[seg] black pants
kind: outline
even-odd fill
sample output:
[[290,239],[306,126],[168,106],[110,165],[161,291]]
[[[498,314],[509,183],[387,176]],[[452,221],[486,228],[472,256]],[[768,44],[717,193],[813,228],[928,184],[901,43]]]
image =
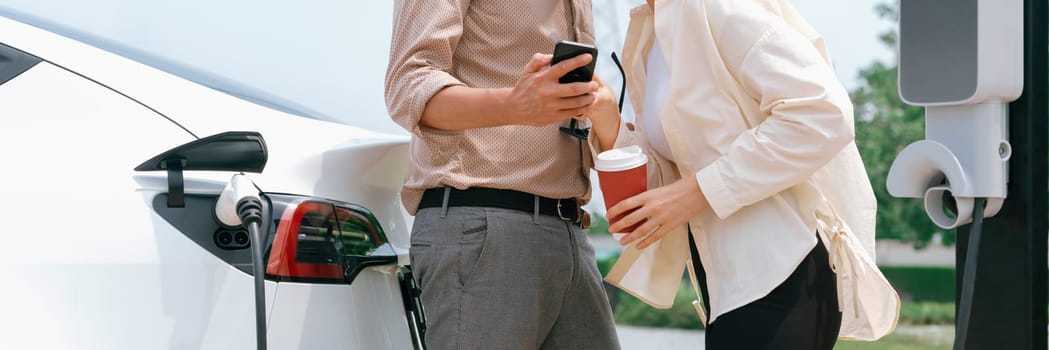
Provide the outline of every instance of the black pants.
[[[833,348],[841,325],[842,314],[838,312],[836,278],[828,263],[828,252],[820,241],[793,273],[780,285],[765,297],[722,315],[705,329],[706,348],[710,350],[733,349],[820,350]],[[701,287],[704,306],[709,305],[706,278],[695,244],[690,234],[690,248],[697,279]]]

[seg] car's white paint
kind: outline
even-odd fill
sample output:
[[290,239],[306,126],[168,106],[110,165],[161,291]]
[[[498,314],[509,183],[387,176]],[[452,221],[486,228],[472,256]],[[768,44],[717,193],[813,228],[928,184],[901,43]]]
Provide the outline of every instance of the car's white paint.
[[[394,2],[390,0],[368,1],[321,0],[308,1],[200,0],[156,1],[97,0],[2,0],[0,4],[0,13],[11,12],[55,23],[106,41],[103,47],[119,52],[123,48],[133,48],[135,55],[152,65],[168,68],[156,61],[165,61],[213,73],[229,80],[249,85],[253,89],[281,97],[292,104],[320,113],[345,123],[373,130],[404,134],[408,133],[387,118],[382,87],[389,50]],[[187,76],[192,80],[212,86],[207,77]]]
[[[0,307],[0,349],[86,349],[179,348],[252,348],[236,344],[253,340],[252,278],[205,251],[155,214],[148,204],[157,193],[166,192],[166,181],[139,181],[132,169],[143,160],[192,139],[187,133],[149,111],[100,86],[45,63],[0,87],[0,112],[5,125],[0,130],[0,160],[5,164],[0,189],[0,221],[5,222],[0,257],[0,274],[16,282],[4,285]],[[200,192],[221,188],[217,181],[193,181],[193,191]],[[209,342],[210,334],[222,335]],[[268,284],[272,295],[276,284]]]
[[389,317],[390,310],[388,306],[401,304],[399,287],[396,283],[396,269],[389,267],[380,267],[362,271],[353,286],[332,286],[289,283],[279,283],[276,296],[281,301],[272,311],[269,323],[269,343],[273,349],[318,349],[331,348],[334,343],[343,349],[411,349],[410,339],[404,336],[404,318]]
[[[121,228],[152,227],[151,210],[145,205],[142,190],[160,190],[160,188],[140,188],[132,178],[134,166],[170,148],[192,140],[188,134],[142,107],[127,102],[125,98],[48,64],[41,64],[0,87],[0,115],[4,122],[0,132],[0,161],[5,165],[0,186],[2,213],[6,227],[5,243],[0,248],[9,252],[0,255],[0,259],[17,262],[47,264],[73,261],[83,263],[141,262],[156,259],[156,249],[153,238],[140,232]],[[97,253],[112,250],[115,244],[127,250],[118,256]]]
[[408,164],[406,136],[378,133],[350,126],[296,117],[229,96],[142,64],[33,27],[0,17],[0,33],[5,33],[5,43],[43,58],[58,65],[87,76],[134,98],[174,119],[200,137],[231,130],[259,131],[265,136],[271,153],[265,173],[251,177],[262,187],[271,192],[305,193],[357,203],[369,203],[367,207],[376,213],[398,248],[406,248],[410,222],[400,203],[399,193]]
[[[165,174],[131,170],[141,162],[193,138],[175,124],[127,98],[70,72],[81,74],[144,103],[201,136],[232,130],[260,131],[266,139],[271,157],[264,173],[249,175],[264,191],[316,196],[356,203],[372,209],[399,250],[407,250],[410,220],[400,207],[398,192],[407,161],[406,138],[297,117],[255,105],[110,53],[1,17],[0,42],[48,60],[0,86],[0,218],[0,274],[10,279],[0,291],[0,349],[254,349],[253,279],[202,249],[151,210],[152,197],[168,190]],[[334,347],[353,349],[408,349],[411,345],[395,275],[390,268],[374,268],[363,272],[352,286],[267,283],[271,349]],[[187,193],[218,194],[232,174],[227,172],[186,172]]]

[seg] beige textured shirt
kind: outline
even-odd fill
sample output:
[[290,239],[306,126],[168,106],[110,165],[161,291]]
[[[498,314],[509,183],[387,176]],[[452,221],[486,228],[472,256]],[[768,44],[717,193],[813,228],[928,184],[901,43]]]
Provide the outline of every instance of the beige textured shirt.
[[483,187],[515,190],[553,198],[578,198],[584,201],[589,197],[588,164],[590,150],[574,138],[559,132],[559,126],[568,126],[568,121],[544,127],[521,126],[517,125],[456,131],[439,130],[418,125],[424,109],[431,97],[445,87],[459,85],[480,88],[512,87],[534,53],[551,53],[557,41],[562,39],[594,43],[591,0],[470,1],[466,0],[397,0],[390,57],[385,86],[385,95],[391,119],[412,133],[410,148],[412,162],[402,193],[403,204],[414,216],[423,192],[430,188],[450,186],[460,189]]

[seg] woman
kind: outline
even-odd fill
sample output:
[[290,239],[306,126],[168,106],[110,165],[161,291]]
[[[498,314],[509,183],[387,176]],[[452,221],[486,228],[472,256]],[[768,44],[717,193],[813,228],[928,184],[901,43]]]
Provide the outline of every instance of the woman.
[[[853,139],[853,109],[847,93],[836,77],[821,38],[785,0],[651,0],[633,10],[624,50],[626,77],[637,120],[635,129],[621,123],[614,95],[605,87],[587,116],[592,124],[591,146],[597,151],[639,144],[649,156],[649,191],[610,207],[611,233],[641,223],[620,241],[628,246],[606,280],[660,308],[670,307],[686,266],[702,293],[705,308],[696,307],[702,318],[709,311],[706,338],[708,349],[831,349],[839,335],[843,310],[848,314],[851,303],[839,303],[838,288],[827,247],[817,234],[819,217],[832,217],[833,205],[863,243],[856,249],[873,260],[875,199]],[[688,264],[692,244],[700,257]],[[850,336],[851,328],[842,331],[842,336]]]

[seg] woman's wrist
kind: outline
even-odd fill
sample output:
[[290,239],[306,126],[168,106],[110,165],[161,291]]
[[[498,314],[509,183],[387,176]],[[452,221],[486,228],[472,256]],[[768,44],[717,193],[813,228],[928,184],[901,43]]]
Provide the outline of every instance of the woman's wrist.
[[677,181],[679,188],[684,195],[683,204],[688,206],[692,215],[697,215],[705,210],[709,207],[708,201],[700,186],[695,176],[687,176]]
[[592,127],[591,132],[592,136],[596,137],[598,151],[602,152],[613,148],[617,139],[621,122],[618,112],[617,112],[612,115],[590,118]]
[[607,87],[605,87],[599,91],[597,99],[586,116],[591,122],[592,127],[591,132],[592,136],[596,137],[598,151],[605,151],[614,147],[618,135],[621,122],[621,118],[615,98]]

